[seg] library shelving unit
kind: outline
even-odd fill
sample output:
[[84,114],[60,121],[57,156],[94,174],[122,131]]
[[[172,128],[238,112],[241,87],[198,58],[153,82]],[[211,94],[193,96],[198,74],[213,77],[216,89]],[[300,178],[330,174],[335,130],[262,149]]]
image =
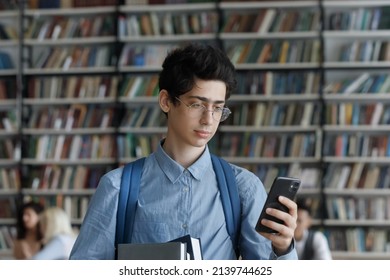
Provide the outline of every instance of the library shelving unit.
[[321,187],[321,144],[322,140],[321,125],[321,102],[320,89],[321,79],[320,64],[321,60],[320,21],[321,10],[318,1],[253,1],[249,2],[233,1],[220,1],[219,6],[222,17],[222,22],[218,36],[222,43],[224,49],[236,67],[238,80],[238,91],[231,99],[229,105],[232,109],[232,117],[222,124],[215,146],[218,153],[225,157],[231,162],[244,166],[256,173],[262,180],[266,188],[270,187],[275,176],[290,176],[302,178],[302,187],[298,195],[313,201],[313,210],[319,219]]
[[390,72],[390,50],[388,39],[390,32],[390,1],[322,1],[324,12],[324,29],[323,33],[324,43],[324,89],[325,117],[323,129],[324,135],[323,159],[327,167],[327,173],[324,177],[324,189],[327,217],[324,222],[333,257],[337,259],[389,259],[390,209],[390,186],[388,166],[390,162],[389,142]]
[[106,5],[106,6],[34,8],[26,6],[23,12],[24,39],[22,43],[24,89],[22,103],[23,112],[22,129],[22,175],[25,181],[21,194],[43,201],[44,206],[55,205],[62,206],[69,214],[74,225],[80,225],[90,197],[93,193],[98,180],[101,175],[116,166],[116,101],[118,82],[116,71],[116,50],[117,46],[116,25],[117,5]]
[[19,133],[20,123],[20,111],[18,82],[20,78],[19,49],[19,11],[18,7],[14,1],[8,1],[8,3],[0,3],[0,42],[1,46],[0,53],[0,259],[5,259],[12,255],[12,241],[9,237],[13,235],[16,218],[17,202],[19,197],[21,182],[19,167],[21,152]]
[[[16,201],[21,197],[30,197],[41,200],[47,205],[55,204],[66,208],[76,226],[81,224],[88,202],[101,175],[109,170],[150,153],[165,133],[165,118],[157,105],[157,82],[162,60],[171,48],[191,42],[214,44],[222,48],[236,65],[238,88],[227,103],[234,113],[220,126],[220,130],[210,144],[211,151],[234,163],[245,167],[257,174],[267,189],[276,175],[294,176],[303,179],[299,197],[310,201],[316,216],[316,226],[326,232],[335,259],[389,259],[390,205],[389,139],[390,123],[390,48],[387,38],[390,34],[389,13],[390,1],[179,1],[92,1],[73,1],[19,1],[25,4],[13,9],[0,9],[0,28],[7,30],[0,33],[0,173],[0,226],[11,232],[15,222]],[[32,3],[51,4],[60,2],[68,5],[57,7],[31,6]]]

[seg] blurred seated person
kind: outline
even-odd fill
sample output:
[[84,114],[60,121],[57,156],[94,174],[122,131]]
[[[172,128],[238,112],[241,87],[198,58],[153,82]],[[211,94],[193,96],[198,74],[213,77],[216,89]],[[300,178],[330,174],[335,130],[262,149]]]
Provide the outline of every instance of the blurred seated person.
[[40,225],[43,237],[42,241],[43,245],[42,249],[32,257],[32,259],[39,260],[65,260],[69,258],[70,252],[76,239],[76,235],[72,228],[70,218],[66,212],[62,208],[58,207],[50,207],[43,212],[40,216]]
[[34,255],[42,248],[42,235],[39,226],[39,216],[44,209],[44,207],[39,203],[34,201],[30,201],[23,204],[18,214],[17,225],[17,236],[14,241],[13,254],[14,258],[18,260],[30,259]]
[[311,208],[302,201],[298,201],[297,204],[298,208],[297,217],[297,226],[294,233],[294,237],[296,242],[296,247],[298,255],[298,260],[331,260],[332,258],[331,253],[327,239],[325,235],[320,231],[311,229],[312,222],[312,218],[310,212]]

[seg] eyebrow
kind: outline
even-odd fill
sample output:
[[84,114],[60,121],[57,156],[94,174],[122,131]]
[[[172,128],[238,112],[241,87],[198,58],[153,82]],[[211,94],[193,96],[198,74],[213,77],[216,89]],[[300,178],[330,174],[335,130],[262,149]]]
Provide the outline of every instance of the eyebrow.
[[200,96],[192,95],[187,97],[191,98],[195,98],[207,103],[212,104],[221,104],[225,103],[225,100],[221,100],[211,101],[210,99]]

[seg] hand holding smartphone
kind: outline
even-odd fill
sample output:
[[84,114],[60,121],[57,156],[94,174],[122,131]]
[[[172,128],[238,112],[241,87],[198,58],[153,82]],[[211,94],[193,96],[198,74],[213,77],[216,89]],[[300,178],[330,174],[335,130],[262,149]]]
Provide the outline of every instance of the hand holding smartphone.
[[301,181],[299,179],[290,177],[276,177],[272,185],[270,190],[266,201],[263,208],[258,220],[255,228],[257,232],[277,233],[277,232],[261,224],[261,220],[265,218],[266,219],[274,221],[283,224],[281,220],[269,215],[265,212],[267,208],[273,208],[281,210],[288,213],[289,209],[278,201],[278,196],[283,196],[288,198],[294,200],[297,192],[300,186]]

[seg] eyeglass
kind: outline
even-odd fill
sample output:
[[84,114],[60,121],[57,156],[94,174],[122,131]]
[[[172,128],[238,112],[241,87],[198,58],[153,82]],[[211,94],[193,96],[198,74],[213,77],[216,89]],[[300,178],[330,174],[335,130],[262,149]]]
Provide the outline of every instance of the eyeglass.
[[207,109],[203,104],[199,103],[194,103],[189,105],[185,103],[180,99],[178,97],[174,97],[188,108],[190,113],[197,117],[202,115],[203,113],[207,112],[211,112],[212,116],[215,121],[222,122],[228,118],[228,117],[231,113],[230,109],[226,107],[216,107],[211,110]]

